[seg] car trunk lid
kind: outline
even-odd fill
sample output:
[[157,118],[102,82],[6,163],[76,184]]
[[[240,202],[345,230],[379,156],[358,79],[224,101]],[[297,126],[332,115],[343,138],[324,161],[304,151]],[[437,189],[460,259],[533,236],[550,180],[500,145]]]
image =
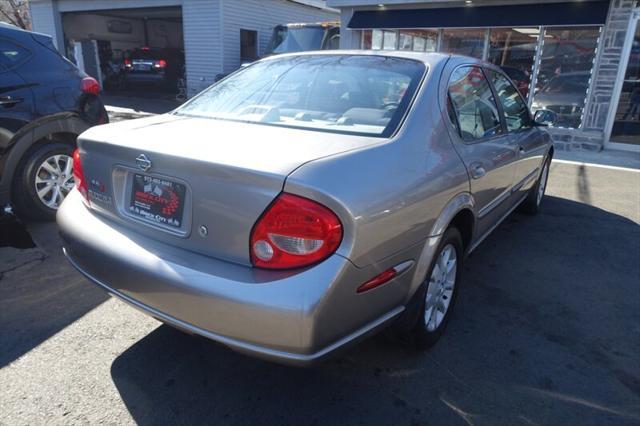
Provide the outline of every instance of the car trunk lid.
[[327,156],[381,142],[381,139],[211,119],[164,115],[92,128],[79,137],[79,145],[91,199],[91,208],[143,234],[168,243],[219,258],[250,265],[249,244],[251,229],[264,210],[282,190],[287,175],[306,162]]

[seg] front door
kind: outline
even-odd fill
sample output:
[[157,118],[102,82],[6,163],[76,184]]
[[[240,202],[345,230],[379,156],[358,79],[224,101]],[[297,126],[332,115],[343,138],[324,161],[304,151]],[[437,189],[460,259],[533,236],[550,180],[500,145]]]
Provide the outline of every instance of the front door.
[[[617,148],[625,148],[635,150],[640,150],[640,24],[638,24],[639,18],[637,17],[631,22],[631,30],[628,34],[633,34],[629,51],[628,61],[626,67],[612,127],[609,141]],[[640,16],[640,11],[635,13]]]
[[[518,157],[514,183],[514,191],[518,191],[523,196],[530,189],[539,173],[547,147],[546,141],[539,129],[535,127],[526,103],[520,93],[504,74],[494,70],[487,70],[487,74],[495,90],[505,121],[506,126],[513,143],[518,148]],[[522,197],[516,197],[517,201]]]

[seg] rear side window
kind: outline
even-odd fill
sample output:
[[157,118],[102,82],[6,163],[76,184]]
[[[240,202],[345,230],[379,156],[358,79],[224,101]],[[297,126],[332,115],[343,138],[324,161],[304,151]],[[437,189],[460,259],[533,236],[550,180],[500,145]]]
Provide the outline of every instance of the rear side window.
[[503,109],[508,131],[514,131],[531,128],[531,118],[527,106],[518,91],[505,76],[495,71],[489,71],[489,74]]
[[473,141],[491,137],[502,133],[502,129],[496,102],[488,82],[481,69],[477,67],[469,66],[459,68],[455,70],[450,80],[448,91],[456,115],[461,137],[465,141]]
[[31,53],[26,49],[8,40],[4,39],[0,39],[0,62],[3,66],[3,68],[10,69],[16,67],[28,59]]

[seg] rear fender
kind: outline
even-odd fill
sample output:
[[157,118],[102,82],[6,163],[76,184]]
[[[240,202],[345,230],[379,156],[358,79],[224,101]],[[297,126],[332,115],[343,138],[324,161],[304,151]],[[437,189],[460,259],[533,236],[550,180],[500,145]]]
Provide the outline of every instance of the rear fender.
[[421,252],[417,260],[410,289],[410,295],[413,295],[418,289],[424,280],[442,235],[450,225],[456,215],[464,209],[468,209],[475,213],[475,203],[472,195],[466,191],[455,196],[443,209],[435,223],[431,231],[430,236],[426,240]]
[[86,122],[82,120],[78,114],[69,112],[65,112],[47,116],[33,121],[26,125],[16,132],[0,154],[4,158],[4,162],[0,179],[0,206],[10,200],[10,193],[14,174],[24,156],[37,142],[42,140],[51,135],[61,133],[73,136],[73,144],[76,137],[90,127]]

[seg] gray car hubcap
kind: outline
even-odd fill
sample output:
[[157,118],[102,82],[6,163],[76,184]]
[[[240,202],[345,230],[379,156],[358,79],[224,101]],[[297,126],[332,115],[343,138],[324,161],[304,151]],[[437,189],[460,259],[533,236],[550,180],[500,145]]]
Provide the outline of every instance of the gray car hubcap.
[[548,177],[548,173],[549,169],[548,163],[545,163],[540,179],[536,201],[536,205],[541,205],[540,204],[545,192]]
[[49,157],[41,163],[36,172],[35,179],[35,189],[39,200],[46,206],[53,209],[57,209],[74,185],[73,172],[73,161],[71,157],[67,155],[62,154]]
[[447,244],[439,254],[430,276],[426,295],[424,316],[426,327],[429,332],[433,332],[440,326],[444,319],[449,308],[452,298],[456,280],[457,268],[457,253],[455,247],[451,244]]

